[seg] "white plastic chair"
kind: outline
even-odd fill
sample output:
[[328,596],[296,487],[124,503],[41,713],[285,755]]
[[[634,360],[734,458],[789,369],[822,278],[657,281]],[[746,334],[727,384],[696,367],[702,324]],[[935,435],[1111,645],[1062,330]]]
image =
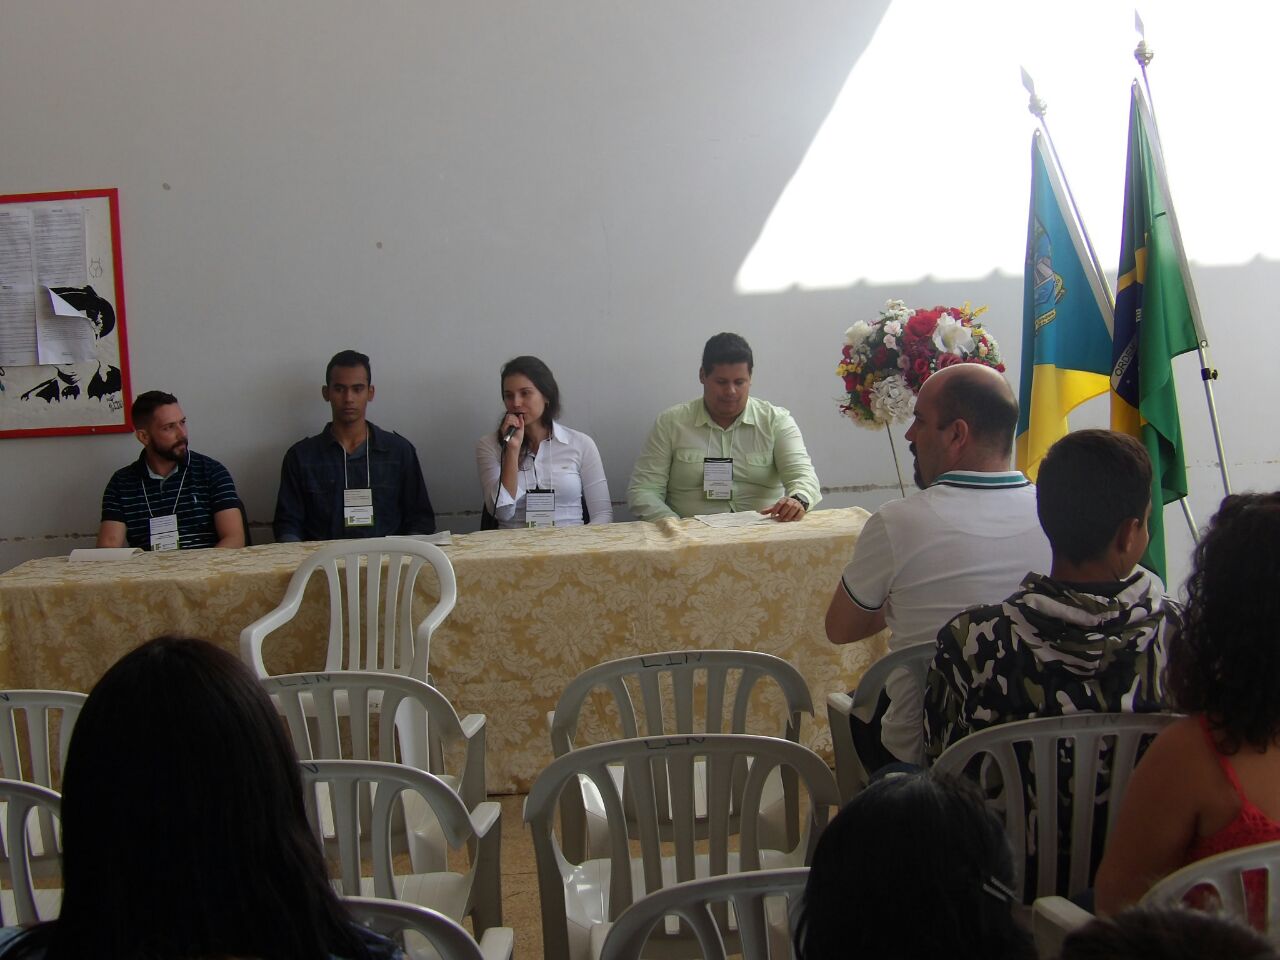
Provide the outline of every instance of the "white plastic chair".
[[1187,894],[1195,888],[1204,885],[1215,890],[1221,911],[1246,923],[1250,921],[1246,896],[1245,872],[1259,871],[1265,874],[1265,928],[1262,932],[1274,943],[1280,943],[1280,841],[1239,848],[1191,863],[1154,884],[1141,899],[1141,905],[1173,905],[1182,903]]
[[[444,695],[423,681],[394,674],[360,671],[338,671],[330,673],[302,673],[271,676],[261,682],[285,717],[299,759],[349,759],[400,762],[434,773],[458,793],[470,811],[486,800],[485,771],[485,716],[473,714],[461,719]],[[417,871],[444,869],[448,851],[430,814],[411,794],[406,797],[411,863]],[[380,723],[381,715],[393,720]]]
[[600,960],[640,960],[654,926],[673,916],[688,926],[696,940],[703,960],[727,960],[731,949],[745,960],[790,960],[793,956],[789,916],[804,891],[810,870],[806,867],[739,873],[682,882],[645,896],[628,907],[613,924],[602,925],[593,932],[593,951]]
[[33,882],[31,864],[31,841],[33,830],[40,829],[46,848],[52,845],[60,849],[60,834],[56,825],[46,831],[30,822],[31,812],[38,812],[46,822],[60,821],[61,796],[49,788],[17,780],[3,779],[0,783],[0,800],[5,806],[3,839],[7,857],[9,888],[0,892],[0,921],[3,925],[28,924],[56,918],[60,911],[62,890],[51,888],[35,889]]
[[[811,694],[802,673],[786,661],[767,653],[735,650],[690,650],[637,655],[602,663],[583,672],[566,686],[548,719],[553,753],[558,758],[576,747],[584,733],[590,743],[644,736],[694,735],[708,733],[770,733],[798,743],[802,714],[814,715]],[[584,783],[581,793],[566,792],[561,809],[563,851],[575,863],[607,849],[601,798]],[[766,785],[765,801],[772,829],[795,824],[798,802],[794,776],[785,768]],[[780,730],[771,722],[769,730],[750,729],[752,708],[758,712],[764,698],[781,696],[786,720]],[[670,837],[669,815],[661,816],[664,840]],[[588,711],[593,725],[584,725],[584,710],[590,702],[595,709]],[[784,835],[788,846],[795,845],[796,835]],[[612,769],[621,787],[622,767]],[[593,694],[604,694],[604,704],[592,701]]]
[[[1072,898],[1088,888],[1091,880],[1094,822],[1098,799],[1096,793],[1104,746],[1109,746],[1106,831],[1109,835],[1142,746],[1178,717],[1170,714],[1081,713],[1000,724],[971,734],[951,746],[935,762],[933,771],[959,775],[970,769],[975,758],[998,769],[1001,791],[997,802],[988,803],[1003,814],[1006,834],[1013,850],[1014,886],[1024,903],[1056,893]],[[1057,890],[1059,849],[1058,797],[1071,793],[1071,822],[1065,825],[1070,842],[1067,890]],[[1069,784],[1059,782],[1060,764],[1068,741],[1072,744]],[[1036,854],[1036,875],[1029,891],[1025,882],[1028,852]],[[1017,752],[1029,752],[1028,769],[1033,782],[1025,784]],[[1029,795],[1045,799],[1033,807],[1026,802]],[[1033,846],[1028,844],[1028,823],[1033,824]]]
[[[62,774],[72,731],[87,696],[83,693],[51,690],[10,690],[0,692],[0,777],[32,783],[54,790],[60,790]],[[60,853],[52,815],[46,807],[36,806],[37,822],[28,837],[30,865],[36,876],[61,875]]]
[[[325,819],[320,808],[327,804],[335,835],[339,874],[335,885],[343,895],[398,899],[434,909],[459,922],[469,915],[478,934],[501,925],[502,909],[499,859],[501,822],[499,803],[486,801],[469,812],[456,792],[433,774],[400,764],[357,760],[318,760],[301,762],[305,806],[311,827],[323,844]],[[468,872],[396,873],[391,839],[395,825],[403,815],[404,793],[416,793],[432,812],[451,851],[468,850]],[[362,876],[362,833],[367,837],[371,876]],[[365,833],[361,822],[370,825]]]
[[[509,928],[490,928],[483,933],[479,945],[464,927],[438,911],[400,901],[377,898],[346,897],[343,902],[354,921],[404,946],[407,955],[415,960],[431,956],[444,960],[510,960],[513,952],[513,931]],[[425,940],[430,949],[424,950],[420,940],[415,942],[415,937]]]
[[1064,897],[1054,896],[1036,898],[1032,905],[1031,927],[1038,960],[1058,960],[1065,938],[1074,931],[1083,927],[1094,919],[1094,915]]
[[[561,960],[584,960],[589,956],[592,927],[615,919],[638,897],[681,881],[745,871],[807,865],[818,836],[840,799],[834,777],[823,760],[807,748],[783,739],[737,734],[711,734],[695,737],[645,737],[584,746],[554,760],[537,778],[526,801],[524,816],[532,831],[542,913],[544,956]],[[607,819],[609,855],[574,864],[566,860],[552,830],[558,803],[565,790],[578,790],[582,776],[600,793]],[[766,783],[779,767],[793,768],[806,799],[798,842],[790,849],[769,848],[763,841],[760,807]],[[706,770],[705,840],[699,838],[694,784],[700,767]],[[669,806],[670,840],[662,839],[662,814]],[[688,934],[671,938],[655,932],[649,943],[669,939],[688,945]],[[623,764],[625,789],[620,788],[610,767]],[[632,831],[628,831],[626,804],[636,813]]]
[[870,776],[855,748],[849,719],[852,715],[865,723],[871,721],[881,694],[892,673],[902,670],[906,672],[916,688],[923,692],[929,667],[938,648],[934,642],[924,642],[891,652],[871,666],[863,675],[852,695],[841,692],[829,694],[827,698],[828,721],[831,730],[837,777],[843,802],[847,804],[868,784]]
[[[456,581],[450,561],[439,547],[406,536],[334,542],[310,555],[293,574],[280,606],[245,628],[241,634],[241,656],[261,679],[269,675],[263,658],[263,645],[271,633],[298,615],[308,581],[315,572],[322,570],[328,584],[330,615],[329,639],[325,671],[362,670],[396,673],[427,681],[431,635],[456,604]],[[414,588],[420,571],[430,563],[439,582],[439,601],[420,622],[413,621]]]

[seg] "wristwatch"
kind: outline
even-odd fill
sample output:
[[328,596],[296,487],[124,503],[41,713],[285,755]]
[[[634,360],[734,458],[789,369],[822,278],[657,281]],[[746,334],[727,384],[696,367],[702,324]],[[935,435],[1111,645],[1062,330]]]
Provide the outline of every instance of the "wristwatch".
[[810,505],[807,498],[802,494],[798,493],[790,494],[790,497],[800,503],[806,513],[808,512]]

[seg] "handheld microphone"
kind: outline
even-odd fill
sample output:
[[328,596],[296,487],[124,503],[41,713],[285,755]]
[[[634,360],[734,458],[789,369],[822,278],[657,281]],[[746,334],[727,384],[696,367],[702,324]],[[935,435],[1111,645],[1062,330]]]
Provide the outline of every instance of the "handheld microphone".
[[513,425],[507,428],[507,430],[503,436],[501,442],[504,446],[508,443],[517,431],[517,427]]

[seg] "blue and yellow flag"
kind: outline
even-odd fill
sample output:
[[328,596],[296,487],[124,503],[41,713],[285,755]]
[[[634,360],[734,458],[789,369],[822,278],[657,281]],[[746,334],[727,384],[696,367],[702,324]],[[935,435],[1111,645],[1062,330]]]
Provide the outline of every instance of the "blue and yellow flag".
[[1163,517],[1163,506],[1187,495],[1187,483],[1171,358],[1197,348],[1198,340],[1189,299],[1189,280],[1184,275],[1154,123],[1137,83],[1132,91],[1123,229],[1117,287],[1111,405],[1111,427],[1142,440],[1153,462],[1153,489],[1149,547],[1141,562],[1164,579],[1166,574]]
[[1083,236],[1069,210],[1062,180],[1037,130],[1032,142],[1032,184],[1024,283],[1024,311],[1019,423],[1017,428],[1016,464],[1034,481],[1039,463],[1051,445],[1068,432],[1067,414],[1084,401],[1107,392],[1112,364],[1112,308],[1109,294],[1088,253]]

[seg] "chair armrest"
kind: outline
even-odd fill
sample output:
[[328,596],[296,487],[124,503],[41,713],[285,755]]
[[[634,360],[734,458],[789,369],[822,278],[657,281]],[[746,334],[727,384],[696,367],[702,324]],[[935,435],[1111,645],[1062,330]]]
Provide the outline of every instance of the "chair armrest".
[[1060,955],[1063,941],[1067,935],[1094,919],[1093,915],[1064,897],[1051,896],[1035,899],[1032,908],[1032,930],[1038,957],[1042,960],[1053,960]]
[[511,960],[513,953],[514,939],[513,930],[508,927],[491,927],[485,930],[479,941],[480,952],[484,960]]
[[464,735],[467,739],[471,739],[486,723],[486,715],[482,714],[469,714],[461,718],[460,723],[461,728]]
[[477,805],[475,809],[470,813],[470,818],[477,837],[483,839],[495,825],[501,823],[501,805],[495,801],[486,801]]

